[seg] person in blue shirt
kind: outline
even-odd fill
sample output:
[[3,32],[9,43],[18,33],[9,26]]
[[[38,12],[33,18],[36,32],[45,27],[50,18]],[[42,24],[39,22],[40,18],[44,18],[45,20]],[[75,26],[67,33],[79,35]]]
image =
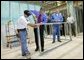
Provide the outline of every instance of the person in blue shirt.
[[[46,23],[47,23],[47,14],[46,16],[45,11],[42,7],[40,10],[40,11],[33,10],[29,11],[33,13],[36,15],[37,20],[35,20],[35,24]],[[41,52],[45,51],[44,50],[44,25],[40,25],[39,27],[40,33],[41,46]],[[38,51],[40,47],[39,48],[38,37],[38,31],[37,27],[34,28],[35,40],[36,47],[35,51]]]
[[[56,12],[52,13],[51,18],[51,22],[54,23],[58,23],[59,21],[59,23],[63,22],[63,18],[62,14],[58,11],[60,10],[56,10]],[[52,43],[56,42],[55,41],[56,36],[57,34],[57,39],[60,43],[61,42],[60,39],[60,24],[54,24],[53,27],[53,42]]]

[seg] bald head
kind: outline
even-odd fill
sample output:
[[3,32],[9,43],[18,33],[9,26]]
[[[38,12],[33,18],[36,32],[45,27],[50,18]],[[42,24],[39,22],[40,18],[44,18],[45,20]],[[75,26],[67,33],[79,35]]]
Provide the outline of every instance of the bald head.
[[59,10],[57,9],[52,12],[54,13],[59,13]]
[[56,13],[59,13],[59,10],[57,8]]
[[68,13],[68,17],[72,16],[70,15],[72,14]]

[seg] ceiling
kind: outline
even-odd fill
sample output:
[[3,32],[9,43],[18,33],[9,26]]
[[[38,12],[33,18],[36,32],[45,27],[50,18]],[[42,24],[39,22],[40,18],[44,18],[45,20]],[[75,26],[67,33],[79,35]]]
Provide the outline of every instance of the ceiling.
[[[50,10],[59,6],[67,4],[66,3],[66,1],[23,1],[21,2],[26,2],[27,3],[39,5],[45,8],[45,10]],[[77,2],[79,1],[75,1],[73,2]]]
[[27,3],[36,4],[44,7],[46,11],[47,10],[48,10],[52,8],[56,7],[65,3],[67,2],[65,1],[27,1]]

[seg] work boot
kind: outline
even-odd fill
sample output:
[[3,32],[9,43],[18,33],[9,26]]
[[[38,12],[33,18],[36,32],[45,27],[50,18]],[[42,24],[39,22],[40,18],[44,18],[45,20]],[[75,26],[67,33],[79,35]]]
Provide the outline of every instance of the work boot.
[[54,43],[55,43],[55,41],[51,42]]
[[31,59],[31,57],[30,53],[27,53],[25,57],[28,59]]
[[58,42],[61,42],[60,38],[58,37],[57,41],[58,39]]
[[26,56],[26,54],[22,54],[22,56]]
[[59,39],[58,42],[61,42]]
[[45,50],[42,48],[41,51],[42,52]]
[[36,48],[35,51],[38,51],[39,49],[40,48]]

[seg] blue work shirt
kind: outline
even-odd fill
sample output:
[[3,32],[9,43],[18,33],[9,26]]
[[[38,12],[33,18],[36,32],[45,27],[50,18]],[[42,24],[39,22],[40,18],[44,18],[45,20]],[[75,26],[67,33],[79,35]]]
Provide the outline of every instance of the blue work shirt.
[[[43,23],[47,23],[47,18],[48,18],[45,12],[43,15],[42,13],[41,19]],[[37,17],[37,19],[40,14],[39,11],[34,10],[30,10],[30,12],[34,13]]]
[[54,21],[63,22],[63,17],[61,13],[53,13],[50,18],[51,18],[51,22],[56,22]]
[[36,15],[37,18],[39,15],[39,11],[34,10],[30,10],[31,15],[32,13]]
[[[41,14],[41,17],[42,23],[47,23],[47,16],[44,12],[44,14]],[[39,15],[40,15],[40,14],[39,13]]]

